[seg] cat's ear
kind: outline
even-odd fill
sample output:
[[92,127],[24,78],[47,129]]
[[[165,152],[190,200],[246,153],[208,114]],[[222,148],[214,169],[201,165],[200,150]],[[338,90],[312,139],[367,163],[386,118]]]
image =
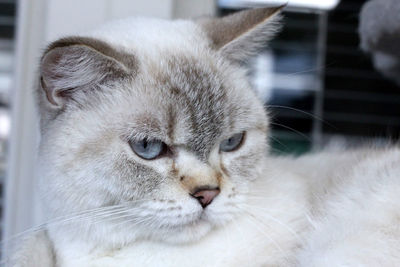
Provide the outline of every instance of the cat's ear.
[[50,105],[57,108],[61,107],[71,99],[77,100],[98,89],[100,85],[112,80],[129,76],[136,71],[136,62],[132,55],[125,55],[117,51],[104,42],[92,38],[78,37],[70,37],[61,39],[51,44],[45,52],[41,60],[40,69],[40,85]]
[[198,23],[202,26],[211,40],[214,47],[219,50],[227,58],[233,61],[244,61],[256,52],[279,31],[281,27],[280,20],[280,12],[284,6],[269,8],[259,8],[242,11],[220,18],[200,19]]

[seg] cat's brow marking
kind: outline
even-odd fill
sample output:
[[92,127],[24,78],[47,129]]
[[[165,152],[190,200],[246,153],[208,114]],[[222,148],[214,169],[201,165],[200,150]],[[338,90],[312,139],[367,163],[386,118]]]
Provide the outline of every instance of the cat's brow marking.
[[175,139],[175,135],[176,117],[176,112],[172,106],[169,106],[168,109],[168,117],[167,134],[168,136],[172,143]]

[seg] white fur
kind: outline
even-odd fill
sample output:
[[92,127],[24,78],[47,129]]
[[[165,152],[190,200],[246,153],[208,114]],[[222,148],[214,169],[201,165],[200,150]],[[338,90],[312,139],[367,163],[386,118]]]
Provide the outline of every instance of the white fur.
[[399,266],[400,262],[400,163],[400,150],[395,149],[391,150],[377,151],[371,150],[366,157],[353,162],[348,171],[348,175],[338,176],[334,182],[340,186],[331,185],[329,197],[325,200],[323,211],[314,220],[314,229],[306,240],[304,249],[299,256],[300,266]]

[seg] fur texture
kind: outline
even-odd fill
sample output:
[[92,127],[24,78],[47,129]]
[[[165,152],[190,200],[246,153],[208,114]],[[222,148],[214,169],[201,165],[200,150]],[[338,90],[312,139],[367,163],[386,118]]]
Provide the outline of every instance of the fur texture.
[[[399,189],[399,150],[393,148],[384,151],[328,152],[301,158],[274,158],[267,155],[268,117],[262,104],[250,87],[240,62],[268,40],[275,31],[279,8],[247,11],[220,19],[193,21],[169,21],[146,19],[132,19],[114,22],[90,33],[60,40],[50,45],[41,60],[41,83],[38,91],[42,138],[39,153],[44,208],[49,216],[45,229],[33,238],[41,245],[34,249],[22,249],[15,258],[16,266],[188,266],[363,266],[383,262],[388,266],[396,266],[398,262],[398,244],[400,231],[397,226],[400,215],[396,193]],[[161,140],[168,148],[166,153],[152,160],[144,159],[134,152],[129,143],[141,140]],[[199,188],[219,188],[220,194],[204,209],[192,195]],[[244,138],[235,150],[225,152],[221,150],[220,143],[239,133],[244,133]],[[32,247],[32,242],[27,242],[25,247]],[[36,262],[43,257],[44,263]]]

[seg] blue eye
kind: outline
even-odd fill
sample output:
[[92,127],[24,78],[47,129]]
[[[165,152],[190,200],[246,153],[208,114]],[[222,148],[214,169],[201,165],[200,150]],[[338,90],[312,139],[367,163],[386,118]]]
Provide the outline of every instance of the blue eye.
[[235,150],[239,148],[242,143],[244,135],[244,132],[240,133],[238,133],[234,135],[229,138],[222,141],[220,145],[220,151],[226,152],[230,152]]
[[167,147],[166,144],[159,140],[150,140],[142,139],[144,140],[136,141],[129,141],[129,143],[133,151],[140,157],[147,160],[155,159],[157,157],[161,155],[165,152]]

